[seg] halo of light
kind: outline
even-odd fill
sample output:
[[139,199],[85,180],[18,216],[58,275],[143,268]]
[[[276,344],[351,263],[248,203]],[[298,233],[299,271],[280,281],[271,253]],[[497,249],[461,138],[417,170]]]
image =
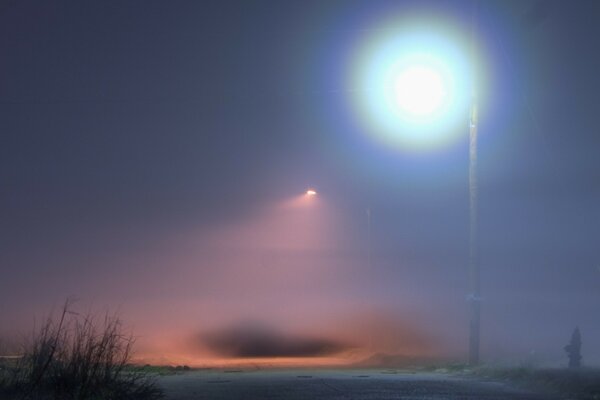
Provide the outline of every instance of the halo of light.
[[411,21],[405,18],[388,21],[373,29],[366,30],[366,34],[358,44],[351,63],[350,84],[353,89],[352,103],[362,129],[388,145],[412,150],[427,149],[445,145],[467,132],[468,120],[468,106],[471,95],[468,39],[457,29],[438,19],[432,19],[425,23],[416,19]]

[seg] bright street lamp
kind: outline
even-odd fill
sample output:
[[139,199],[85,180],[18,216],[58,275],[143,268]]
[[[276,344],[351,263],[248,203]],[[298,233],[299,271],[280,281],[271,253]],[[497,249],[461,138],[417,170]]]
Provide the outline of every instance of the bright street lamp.
[[407,67],[399,73],[394,83],[394,89],[397,105],[405,112],[418,117],[427,117],[433,115],[442,107],[447,94],[447,89],[442,75],[432,66],[415,64]]
[[463,135],[459,127],[464,121],[464,116],[468,111],[470,98],[471,64],[464,50],[468,41],[459,31],[441,22],[427,24],[436,27],[435,31],[427,30],[411,21],[403,20],[389,22],[365,36],[357,48],[348,78],[350,87],[355,88],[350,99],[356,112],[358,122],[364,131],[387,146],[413,152],[434,149],[455,142]]
[[352,86],[359,88],[353,98],[361,123],[367,132],[371,133],[386,144],[406,150],[422,150],[444,145],[464,135],[464,124],[469,114],[469,203],[470,207],[469,264],[469,284],[470,292],[468,296],[470,311],[469,336],[469,365],[479,364],[480,332],[480,305],[481,301],[477,235],[477,106],[475,91],[475,67],[474,51],[464,51],[474,45],[459,30],[453,28],[443,20],[428,21],[427,27],[435,27],[435,32],[424,30],[412,21],[405,19],[384,24],[366,39],[357,53],[356,61],[350,77]]

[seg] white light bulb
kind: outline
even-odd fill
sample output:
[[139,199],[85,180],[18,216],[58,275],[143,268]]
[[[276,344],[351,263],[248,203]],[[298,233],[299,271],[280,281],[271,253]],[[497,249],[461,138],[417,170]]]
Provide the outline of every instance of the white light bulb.
[[440,73],[431,67],[420,65],[415,65],[402,70],[397,77],[394,83],[394,95],[397,106],[402,110],[414,116],[423,117],[433,114],[440,109],[444,102],[446,95],[446,90],[443,78]]

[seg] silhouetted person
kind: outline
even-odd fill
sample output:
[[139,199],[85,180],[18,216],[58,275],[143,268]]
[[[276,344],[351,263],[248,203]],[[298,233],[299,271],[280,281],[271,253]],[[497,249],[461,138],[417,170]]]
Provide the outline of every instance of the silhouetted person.
[[581,351],[581,336],[578,327],[573,331],[571,338],[570,343],[566,346],[564,348],[569,358],[569,368],[577,368],[581,366],[581,358],[582,360]]

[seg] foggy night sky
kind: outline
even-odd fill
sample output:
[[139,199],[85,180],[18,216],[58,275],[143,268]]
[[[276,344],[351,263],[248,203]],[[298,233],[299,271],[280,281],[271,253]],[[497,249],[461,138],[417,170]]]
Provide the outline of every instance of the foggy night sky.
[[[44,315],[70,295],[80,299],[80,305],[117,308],[141,339],[142,350],[158,357],[174,353],[191,357],[193,337],[254,322],[286,335],[328,339],[388,353],[464,356],[467,342],[468,184],[468,126],[466,117],[463,138],[432,152],[412,153],[382,146],[357,123],[346,78],[355,46],[380,17],[417,11],[444,15],[468,31],[471,14],[470,1],[60,1],[22,1],[0,2],[0,294],[0,335],[30,329],[34,317]],[[599,1],[520,1],[481,1],[478,42],[485,58],[487,85],[480,118],[479,179],[483,359],[527,359],[531,357],[558,364],[567,362],[562,349],[576,325],[582,332],[584,362],[600,364],[600,130],[600,54],[597,50]],[[290,200],[313,185],[320,195],[308,207]],[[372,213],[372,264],[369,269],[366,208]]]

